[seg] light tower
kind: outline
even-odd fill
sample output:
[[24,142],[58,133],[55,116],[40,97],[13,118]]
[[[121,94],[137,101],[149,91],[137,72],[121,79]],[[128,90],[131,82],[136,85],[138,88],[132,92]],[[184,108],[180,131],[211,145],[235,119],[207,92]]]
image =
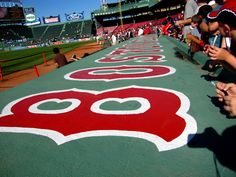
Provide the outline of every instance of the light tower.
[[122,3],[121,5],[122,0],[118,0],[119,6],[120,22],[121,24],[121,28],[123,31],[123,21],[122,8]]
[[100,0],[101,7],[103,7],[107,5],[107,0]]

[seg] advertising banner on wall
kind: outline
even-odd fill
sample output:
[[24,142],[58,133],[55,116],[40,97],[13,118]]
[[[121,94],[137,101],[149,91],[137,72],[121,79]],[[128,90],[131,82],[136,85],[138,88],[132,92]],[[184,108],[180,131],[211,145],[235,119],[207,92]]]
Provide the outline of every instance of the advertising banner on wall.
[[60,21],[60,16],[58,15],[59,16],[55,16],[43,17],[43,20],[44,24],[48,24],[61,22]]
[[29,8],[24,8],[25,22],[26,22],[25,25],[28,26],[38,25],[41,24],[40,18],[37,18],[36,13],[35,15],[35,11],[33,7],[27,7]]
[[72,21],[84,19],[84,12],[79,13],[73,12],[75,13],[65,14],[67,22],[68,21]]

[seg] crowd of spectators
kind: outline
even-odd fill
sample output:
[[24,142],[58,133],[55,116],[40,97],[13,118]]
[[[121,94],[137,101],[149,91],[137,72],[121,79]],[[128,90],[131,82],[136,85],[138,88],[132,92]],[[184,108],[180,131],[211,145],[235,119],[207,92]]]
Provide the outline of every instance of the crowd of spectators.
[[[163,34],[177,38],[181,41],[186,43],[189,47],[189,51],[195,53],[193,52],[201,51],[209,56],[209,61],[206,62],[207,66],[204,66],[211,71],[220,67],[232,73],[231,77],[235,77],[236,65],[236,46],[235,48],[236,40],[236,0],[230,0],[186,0],[185,9],[183,18],[176,21],[172,20],[170,16],[167,18],[165,23],[160,27]],[[235,117],[236,115],[236,83],[228,83],[219,81],[215,84],[216,88],[216,95],[220,101],[224,103],[224,109],[228,112],[230,116]]]
[[[206,66],[203,67],[206,68],[210,71],[214,71],[220,68],[224,68],[232,73],[231,77],[234,77],[236,73],[236,22],[236,0],[186,0],[185,9],[183,13],[173,16],[168,16],[160,21],[162,22],[154,26],[152,23],[135,27],[137,28],[128,28],[117,31],[113,31],[112,33],[104,35],[103,38],[108,44],[107,46],[115,45],[132,37],[144,35],[152,33],[156,33],[158,37],[161,35],[165,35],[173,37],[185,43],[189,46],[189,52],[192,56],[195,52],[201,51],[207,55],[210,60],[206,61]],[[229,83],[219,82],[215,84],[218,100],[224,103],[224,109],[228,112],[230,116],[235,117],[236,115],[236,83]]]
[[122,42],[134,37],[145,35],[153,33],[156,33],[156,29],[157,27],[150,22],[150,23],[143,25],[138,26],[136,27],[126,28],[122,27],[118,30],[114,30],[114,31],[110,33],[106,33],[101,36],[96,36],[97,42],[99,44],[104,45],[104,47],[108,47],[114,45],[115,45]]

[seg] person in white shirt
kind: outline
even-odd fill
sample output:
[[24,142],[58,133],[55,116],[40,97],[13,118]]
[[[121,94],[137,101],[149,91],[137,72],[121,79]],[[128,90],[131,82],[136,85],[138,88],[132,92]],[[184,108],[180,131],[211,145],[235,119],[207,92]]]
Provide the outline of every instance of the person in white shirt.
[[111,37],[112,43],[112,45],[116,45],[117,41],[117,38],[115,34],[113,33]]
[[138,36],[139,36],[143,35],[144,30],[141,28],[139,28],[138,32]]

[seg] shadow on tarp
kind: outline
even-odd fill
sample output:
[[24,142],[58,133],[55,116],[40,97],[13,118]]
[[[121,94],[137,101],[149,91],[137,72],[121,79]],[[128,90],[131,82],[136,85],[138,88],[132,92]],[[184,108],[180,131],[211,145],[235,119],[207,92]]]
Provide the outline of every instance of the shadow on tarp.
[[229,116],[229,112],[224,109],[224,107],[225,103],[223,101],[219,101],[218,97],[214,96],[211,96],[207,95],[213,105],[219,108],[220,113],[226,116],[226,118],[230,119],[233,118]]
[[[226,128],[221,135],[216,132],[216,130],[211,127],[206,128],[203,133],[201,133],[193,135],[189,135],[189,139],[191,139],[188,144],[188,147],[193,148],[206,148],[214,153],[214,157],[224,166],[236,172],[236,138],[235,140],[236,134],[236,126],[231,126],[233,127]],[[216,168],[217,166],[215,162]]]
[[236,81],[236,73],[234,73],[224,68],[220,69],[218,70],[220,70],[217,74],[211,75],[209,74],[205,75],[201,75],[201,78],[203,78],[208,81],[218,81],[226,83],[235,83]]

